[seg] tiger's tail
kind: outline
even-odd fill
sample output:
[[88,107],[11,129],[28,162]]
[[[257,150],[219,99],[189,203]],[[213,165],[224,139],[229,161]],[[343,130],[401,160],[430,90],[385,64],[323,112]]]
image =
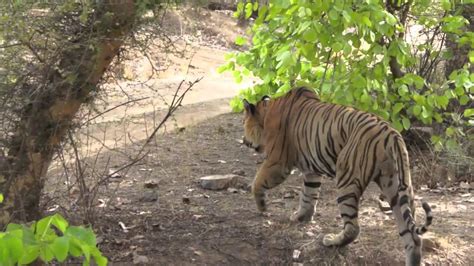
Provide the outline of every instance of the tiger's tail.
[[416,227],[415,232],[419,235],[421,235],[427,232],[429,227],[432,223],[433,217],[431,208],[427,202],[425,201],[422,202],[422,207],[425,212],[425,223],[422,225],[418,227]]

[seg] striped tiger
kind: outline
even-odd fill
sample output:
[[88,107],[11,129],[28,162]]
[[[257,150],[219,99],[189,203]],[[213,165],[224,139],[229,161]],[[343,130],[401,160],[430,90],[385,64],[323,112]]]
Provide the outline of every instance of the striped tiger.
[[303,188],[300,197],[298,210],[291,216],[290,220],[304,222],[312,219],[320,193],[321,179],[323,175],[336,178],[337,192],[337,202],[343,222],[343,230],[337,234],[326,234],[323,239],[323,246],[344,246],[355,240],[359,233],[358,213],[360,198],[370,181],[374,181],[381,189],[384,196],[388,199],[399,229],[399,233],[405,244],[406,265],[421,265],[421,243],[420,235],[426,232],[432,221],[431,207],[424,201],[422,206],[426,214],[425,224],[420,227],[415,226],[413,192],[410,175],[408,153],[402,136],[385,121],[375,115],[344,106],[321,102],[312,91],[306,88],[298,88],[292,90],[284,96],[277,99],[271,99],[266,96],[255,105],[244,99],[244,126],[245,130],[244,143],[258,152],[264,153],[266,157],[257,173],[252,185],[252,192],[258,208],[262,212],[266,210],[265,191],[283,183],[293,168],[298,168],[304,175]]

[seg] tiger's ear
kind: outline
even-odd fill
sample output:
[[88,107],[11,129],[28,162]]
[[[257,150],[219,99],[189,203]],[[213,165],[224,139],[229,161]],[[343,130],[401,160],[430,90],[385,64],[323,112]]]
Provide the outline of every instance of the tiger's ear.
[[254,105],[250,103],[245,99],[243,101],[244,109],[247,111],[245,112],[252,114],[250,115],[255,115],[256,110],[255,105]]
[[263,96],[261,99],[261,101],[266,101],[264,102],[271,100],[271,98],[267,95]]

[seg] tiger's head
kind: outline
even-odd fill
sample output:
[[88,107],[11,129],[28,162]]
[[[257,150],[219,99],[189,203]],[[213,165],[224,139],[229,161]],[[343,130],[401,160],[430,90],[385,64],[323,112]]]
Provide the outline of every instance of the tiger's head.
[[254,105],[243,99],[244,111],[244,132],[243,143],[247,146],[252,148],[259,153],[263,153],[264,151],[263,135],[265,114],[267,105],[270,99],[268,96],[264,96],[261,101]]

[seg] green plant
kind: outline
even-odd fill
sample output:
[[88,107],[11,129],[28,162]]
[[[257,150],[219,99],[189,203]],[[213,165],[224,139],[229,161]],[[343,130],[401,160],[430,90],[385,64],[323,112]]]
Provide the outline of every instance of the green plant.
[[[69,256],[78,257],[83,257],[83,265],[89,265],[92,257],[98,266],[107,265],[107,258],[104,257],[96,246],[96,238],[94,233],[91,229],[78,226],[70,226],[66,220],[58,214],[43,218],[29,226],[13,223],[9,224],[4,232],[0,232],[0,265],[25,265],[34,262],[39,258],[42,262],[50,262],[54,260],[60,262],[64,262]],[[3,198],[0,194],[0,203]]]
[[[317,92],[321,100],[351,106],[377,114],[392,123],[395,128],[401,131],[409,128],[413,122],[430,123],[452,122],[455,115],[460,124],[447,127],[446,135],[452,137],[463,134],[461,128],[466,125],[474,126],[474,110],[466,104],[474,100],[474,74],[468,71],[474,62],[474,33],[464,30],[468,21],[456,12],[462,5],[463,1],[432,1],[428,0],[414,1],[391,1],[369,0],[365,1],[337,0],[314,1],[276,0],[270,2],[269,6],[259,6],[258,17],[250,30],[252,37],[251,47],[248,51],[232,53],[227,57],[227,63],[220,67],[218,71],[232,71],[237,82],[250,73],[261,81],[258,85],[240,92],[239,96],[230,101],[234,111],[242,110],[242,97],[254,102],[264,95],[281,96],[295,86],[307,85]],[[435,69],[438,64],[452,56],[451,52],[443,49],[442,41],[449,36],[459,44],[470,47],[469,61],[464,67],[453,72],[448,79],[439,79]],[[409,40],[405,37],[409,23],[417,23],[427,35],[420,40]],[[446,109],[454,100],[467,107],[458,115]],[[242,5],[238,10],[249,16],[251,9],[250,4]],[[239,37],[236,42],[239,46],[245,44],[245,39]]]

